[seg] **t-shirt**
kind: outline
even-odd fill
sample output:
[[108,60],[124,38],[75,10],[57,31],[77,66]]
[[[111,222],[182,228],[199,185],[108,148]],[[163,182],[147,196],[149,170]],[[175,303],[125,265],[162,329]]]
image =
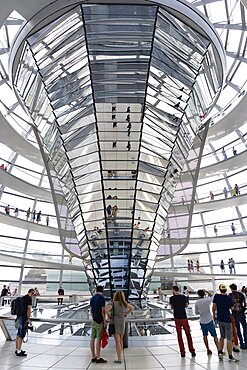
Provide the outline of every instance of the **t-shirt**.
[[102,307],[105,307],[105,299],[101,294],[97,293],[91,298],[90,302],[90,306],[92,310],[92,316],[94,321],[99,324],[103,322],[102,309]]
[[63,288],[59,288],[58,291],[59,296],[60,295],[64,295],[64,289]]
[[231,316],[230,308],[233,307],[233,301],[231,297],[227,295],[221,294],[215,294],[213,301],[217,306],[217,320],[220,322],[231,323],[230,314]]
[[32,306],[32,299],[28,294],[26,295],[22,297],[21,296],[20,309],[20,313],[18,313],[18,317],[21,316],[25,318],[27,321],[27,314],[28,306]]
[[7,296],[8,292],[8,289],[7,288],[3,288],[1,292],[1,296]]
[[187,318],[185,308],[187,305],[187,298],[185,295],[179,294],[177,295],[175,295],[171,296],[169,302],[172,307],[174,311],[174,318],[177,319],[182,319]]
[[233,299],[234,306],[233,310],[232,310],[234,314],[240,314],[244,312],[245,311],[246,301],[244,296],[243,293],[237,291],[234,291],[228,295]]
[[206,298],[201,298],[196,301],[195,306],[195,312],[196,314],[200,314],[200,323],[202,324],[206,324],[210,323],[213,319],[211,312],[211,304],[213,300],[213,297],[204,297]]

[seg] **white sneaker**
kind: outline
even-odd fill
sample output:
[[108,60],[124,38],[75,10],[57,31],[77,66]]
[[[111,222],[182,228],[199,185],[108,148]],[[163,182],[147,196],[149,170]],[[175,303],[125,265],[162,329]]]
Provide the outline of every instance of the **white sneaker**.
[[235,362],[233,363],[239,362],[239,359],[237,359],[233,357],[231,358],[229,358],[228,361],[231,362]]

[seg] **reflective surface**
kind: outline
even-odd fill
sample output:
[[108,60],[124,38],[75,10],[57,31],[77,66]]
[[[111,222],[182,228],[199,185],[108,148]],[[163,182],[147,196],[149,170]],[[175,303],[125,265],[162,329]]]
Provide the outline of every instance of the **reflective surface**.
[[[108,5],[86,6],[82,5],[65,14],[28,38],[24,44],[21,57],[23,63],[19,64],[14,81],[17,89],[34,121],[58,178],[66,203],[60,209],[60,215],[69,211],[67,229],[75,229],[79,245],[74,237],[63,239],[67,248],[83,258],[90,284],[99,283],[105,286],[106,294],[110,295],[113,290],[121,288],[131,299],[146,294],[174,191],[202,119],[207,115],[221,86],[222,73],[214,68],[216,53],[209,39],[186,25],[162,8],[155,6],[140,6]],[[180,247],[175,247],[168,255],[178,251]]]

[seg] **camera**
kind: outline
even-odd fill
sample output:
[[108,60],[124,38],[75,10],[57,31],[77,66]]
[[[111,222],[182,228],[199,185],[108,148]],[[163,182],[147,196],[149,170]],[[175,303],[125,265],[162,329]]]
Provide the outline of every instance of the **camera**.
[[31,331],[35,330],[34,329],[33,325],[29,323],[29,324],[26,325],[26,329]]

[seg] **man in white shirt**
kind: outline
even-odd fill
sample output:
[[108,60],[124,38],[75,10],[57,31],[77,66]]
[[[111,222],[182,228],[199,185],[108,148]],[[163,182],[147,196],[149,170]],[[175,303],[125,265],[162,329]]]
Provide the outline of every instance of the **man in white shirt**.
[[[209,332],[214,339],[214,342],[218,351],[218,340],[213,319],[211,312],[211,304],[214,296],[205,290],[199,290],[198,289],[197,294],[199,298],[196,302],[195,305],[195,313],[200,315],[200,323],[203,335],[203,340],[207,350],[207,354],[211,356],[212,352],[209,347],[208,338],[208,334]],[[208,297],[205,297],[205,293],[207,293]]]

